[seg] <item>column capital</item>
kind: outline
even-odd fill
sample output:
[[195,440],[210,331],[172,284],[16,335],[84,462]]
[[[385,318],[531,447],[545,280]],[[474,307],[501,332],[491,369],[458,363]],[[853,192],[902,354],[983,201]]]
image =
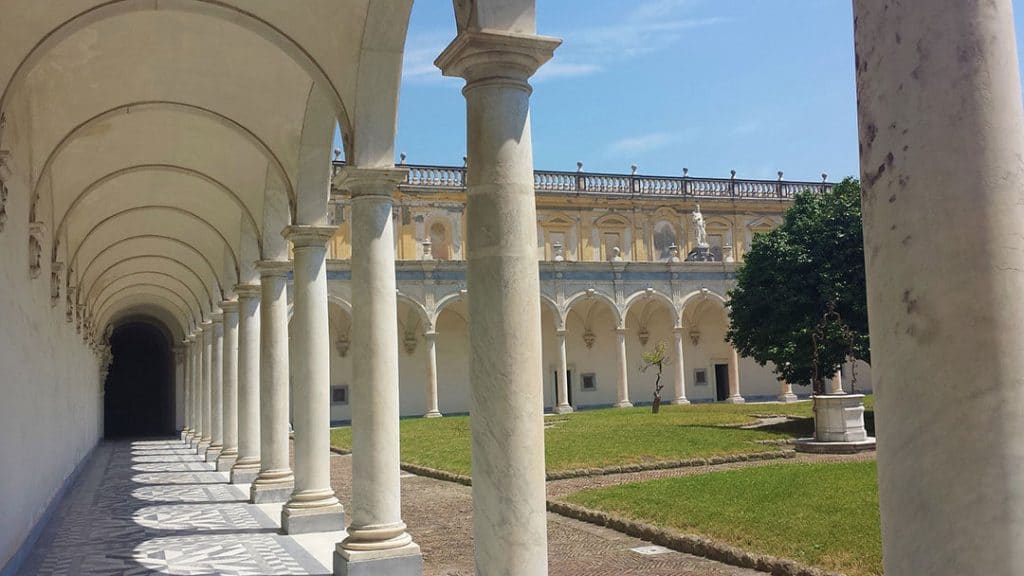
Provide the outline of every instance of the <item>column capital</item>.
[[616,327],[615,330],[616,334],[621,335],[626,335],[628,331],[626,327]]
[[201,322],[198,331],[203,332],[209,331],[209,329],[213,324],[213,319],[206,319]]
[[294,269],[291,261],[265,260],[256,261],[256,267],[262,277],[285,276]]
[[215,311],[210,314],[211,322],[214,324],[221,324],[223,321],[223,311]]
[[564,328],[560,328],[555,331],[557,337],[566,337],[568,331]]
[[259,298],[261,295],[261,286],[258,284],[240,284],[235,286],[234,290],[240,299],[247,298]]
[[335,178],[335,185],[340,188],[348,190],[353,198],[361,196],[383,196],[390,199],[400,183],[407,178],[408,169],[395,167],[367,168],[352,166],[344,166]]
[[428,340],[435,340],[437,336],[437,332],[432,330],[430,330],[423,333],[424,338]]
[[542,65],[552,58],[554,51],[561,43],[561,39],[531,34],[520,34],[496,30],[463,30],[434,61],[444,76],[463,77],[468,84],[487,79],[511,79],[525,83]]
[[324,247],[337,231],[337,227],[331,226],[297,225],[291,225],[283,228],[282,235],[296,247]]
[[239,309],[239,304],[238,300],[225,300],[220,303],[220,306],[224,314],[237,313]]

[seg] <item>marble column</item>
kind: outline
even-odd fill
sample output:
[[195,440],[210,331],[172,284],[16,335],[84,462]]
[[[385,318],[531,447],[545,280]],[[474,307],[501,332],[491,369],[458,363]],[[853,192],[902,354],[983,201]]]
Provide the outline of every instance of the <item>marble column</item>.
[[259,474],[250,487],[250,499],[252,503],[286,502],[294,489],[294,479],[289,460],[289,374],[288,315],[286,286],[288,273],[292,267],[289,261],[260,261],[257,266],[261,275],[262,297],[260,307],[261,316],[260,329],[260,408],[261,466]]
[[201,396],[200,403],[201,410],[202,432],[197,448],[197,454],[205,458],[206,451],[212,443],[212,415],[211,411],[212,405],[212,352],[214,332],[212,320],[206,320],[201,323],[202,329],[200,351]]
[[674,397],[671,403],[678,405],[685,405],[690,403],[686,396],[685,389],[685,371],[684,348],[684,332],[682,327],[676,327],[673,329],[674,339],[674,358],[672,363],[674,379]]
[[202,392],[201,373],[201,330],[198,328],[189,335],[191,364],[190,371],[192,382],[191,408],[192,410],[193,431],[189,440],[189,448],[194,449],[197,447],[202,434],[201,401]]
[[730,347],[730,355],[728,365],[728,377],[729,397],[724,401],[727,403],[738,404],[745,403],[745,399],[741,396],[739,380],[739,360],[738,353],[735,348]]
[[829,394],[834,395],[841,395],[846,394],[843,387],[842,372],[841,366],[832,376],[830,380],[830,389]]
[[780,379],[780,393],[778,397],[778,402],[787,403],[795,402],[799,400],[793,391],[792,385],[784,379]]
[[206,462],[216,462],[223,448],[223,313],[219,311],[212,314],[213,330],[210,349],[211,355],[210,367],[211,373],[211,406],[210,410],[211,418],[211,443],[206,452],[205,458]]
[[217,471],[230,471],[238,455],[238,342],[239,304],[237,300],[230,300],[220,303],[223,314],[222,365],[222,428],[223,448],[217,460]]
[[1024,200],[1024,118],[1012,0],[899,2],[854,0],[866,277],[872,356],[871,368],[878,426],[878,472],[884,571],[887,576],[1015,575],[1024,573],[1024,448],[1018,440],[1024,431],[1024,298]]
[[191,370],[191,347],[187,336],[183,339],[184,353],[184,403],[185,425],[181,435],[181,440],[186,444],[188,444],[193,428],[191,404],[192,385]]
[[553,412],[557,414],[571,413],[574,410],[568,401],[568,375],[566,345],[566,329],[558,329],[556,333],[558,349],[558,363],[556,402]]
[[616,338],[617,400],[614,407],[625,408],[633,406],[629,399],[628,378],[628,369],[626,349],[626,339],[627,331],[623,326],[615,329]]
[[289,534],[344,530],[344,510],[330,485],[330,348],[326,262],[327,243],[338,229],[332,226],[293,225],[286,228],[285,235],[294,248],[293,303],[292,335],[294,356],[289,358],[293,383],[294,445],[294,491],[282,510],[281,523],[283,532]]
[[427,409],[424,415],[427,418],[435,418],[443,416],[439,410],[438,395],[437,369],[436,352],[436,332],[431,330],[424,333],[427,355]]
[[401,517],[397,309],[394,252],[392,196],[405,171],[396,169],[364,169],[347,166],[340,174],[342,184],[352,194],[352,284],[360,288],[353,292],[353,380],[350,397],[352,434],[352,496],[351,519],[347,538],[338,544],[334,556],[334,574],[421,574],[422,560],[419,546],[413,542]]
[[529,116],[530,76],[551,57],[560,40],[533,35],[529,30],[514,34],[492,30],[463,30],[435,61],[445,75],[466,78],[468,170],[467,175],[467,278],[469,321],[473,476],[473,508],[476,573],[492,576],[542,576],[547,574],[547,520],[545,502],[543,391],[537,380],[542,373],[541,318],[532,147]]
[[257,476],[261,467],[260,454],[261,435],[260,430],[260,301],[261,285],[237,285],[235,289],[238,299],[238,456],[231,470],[231,482],[235,484],[250,484]]

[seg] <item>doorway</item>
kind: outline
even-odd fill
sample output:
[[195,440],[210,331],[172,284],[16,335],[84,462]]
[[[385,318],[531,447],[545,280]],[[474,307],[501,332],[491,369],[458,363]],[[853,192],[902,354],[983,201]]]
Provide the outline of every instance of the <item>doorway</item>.
[[716,401],[725,401],[729,396],[729,373],[728,364],[715,364],[714,367],[716,390]]
[[170,343],[162,330],[147,322],[131,322],[115,328],[110,339],[111,350],[113,359],[104,386],[104,437],[121,437],[167,436],[174,433],[174,394],[172,353]]
[[[570,406],[575,406],[573,400],[572,369],[567,369],[567,401]],[[554,371],[553,385],[554,383],[553,392],[553,406],[558,406],[558,400],[559,370]]]

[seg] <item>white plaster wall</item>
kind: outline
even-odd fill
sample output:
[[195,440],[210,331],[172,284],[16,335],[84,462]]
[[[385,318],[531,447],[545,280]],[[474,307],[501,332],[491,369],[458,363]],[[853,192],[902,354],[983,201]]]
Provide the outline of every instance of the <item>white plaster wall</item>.
[[[452,311],[445,310],[438,318],[435,329],[437,336],[436,350],[437,355],[438,388],[439,408],[442,414],[468,413],[471,405],[469,378],[469,341],[467,325],[462,316]],[[422,362],[414,365],[402,365],[403,396],[407,387],[414,386],[424,391],[425,381],[426,360],[424,355]],[[425,408],[421,405],[413,407],[413,413],[423,414]]]
[[7,563],[39,520],[55,495],[102,434],[102,385],[99,379],[99,362],[64,317],[63,297],[59,306],[51,307],[50,292],[49,237],[43,248],[43,268],[38,278],[30,280],[28,268],[28,195],[24,184],[15,178],[8,182],[10,193],[7,206],[9,221],[0,236],[0,461],[5,463],[0,482],[0,568]]

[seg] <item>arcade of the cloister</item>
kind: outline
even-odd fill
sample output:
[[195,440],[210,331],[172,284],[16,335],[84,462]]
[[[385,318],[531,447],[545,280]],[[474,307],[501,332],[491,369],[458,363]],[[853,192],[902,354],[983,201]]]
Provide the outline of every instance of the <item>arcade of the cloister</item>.
[[[13,574],[82,468],[99,452],[115,468],[105,505],[133,521],[127,478],[158,473],[155,451],[219,477],[248,489],[246,505],[280,505],[274,519],[257,527],[289,535],[336,534],[315,546],[338,574],[420,574],[423,555],[403,520],[399,417],[469,412],[472,419],[472,543],[478,575],[547,575],[548,552],[543,411],[646,401],[651,385],[636,370],[639,350],[664,339],[672,352],[671,401],[788,396],[768,370],[739,359],[724,341],[726,292],[749,235],[776,224],[786,184],[636,176],[535,175],[530,122],[531,76],[555,54],[560,40],[537,34],[535,0],[454,0],[457,35],[435,61],[440,74],[465,79],[467,151],[453,216],[445,223],[405,196],[411,168],[395,162],[397,105],[411,0],[79,0],[69,1],[7,0],[0,24],[0,560]],[[878,465],[885,566],[888,576],[975,574],[1009,576],[1024,573],[1024,462],[1014,438],[1024,430],[1022,260],[1024,120],[1010,0],[907,2],[854,0],[867,276],[878,428]],[[176,392],[143,399],[171,404],[152,431],[181,437],[112,450],[101,438],[141,407],[105,396],[105,384],[145,365],[110,363],[117,350],[142,352],[150,344],[174,358]],[[330,420],[352,423],[351,505],[343,508],[330,484]],[[706,201],[708,246],[697,243],[687,219],[701,195],[720,198]],[[609,192],[603,215],[576,197]],[[167,558],[157,538],[133,550]],[[777,206],[761,214],[726,196]],[[644,195],[661,197],[631,211],[624,208]],[[134,492],[151,497],[160,489],[145,485]],[[336,128],[344,147],[333,153]]]

